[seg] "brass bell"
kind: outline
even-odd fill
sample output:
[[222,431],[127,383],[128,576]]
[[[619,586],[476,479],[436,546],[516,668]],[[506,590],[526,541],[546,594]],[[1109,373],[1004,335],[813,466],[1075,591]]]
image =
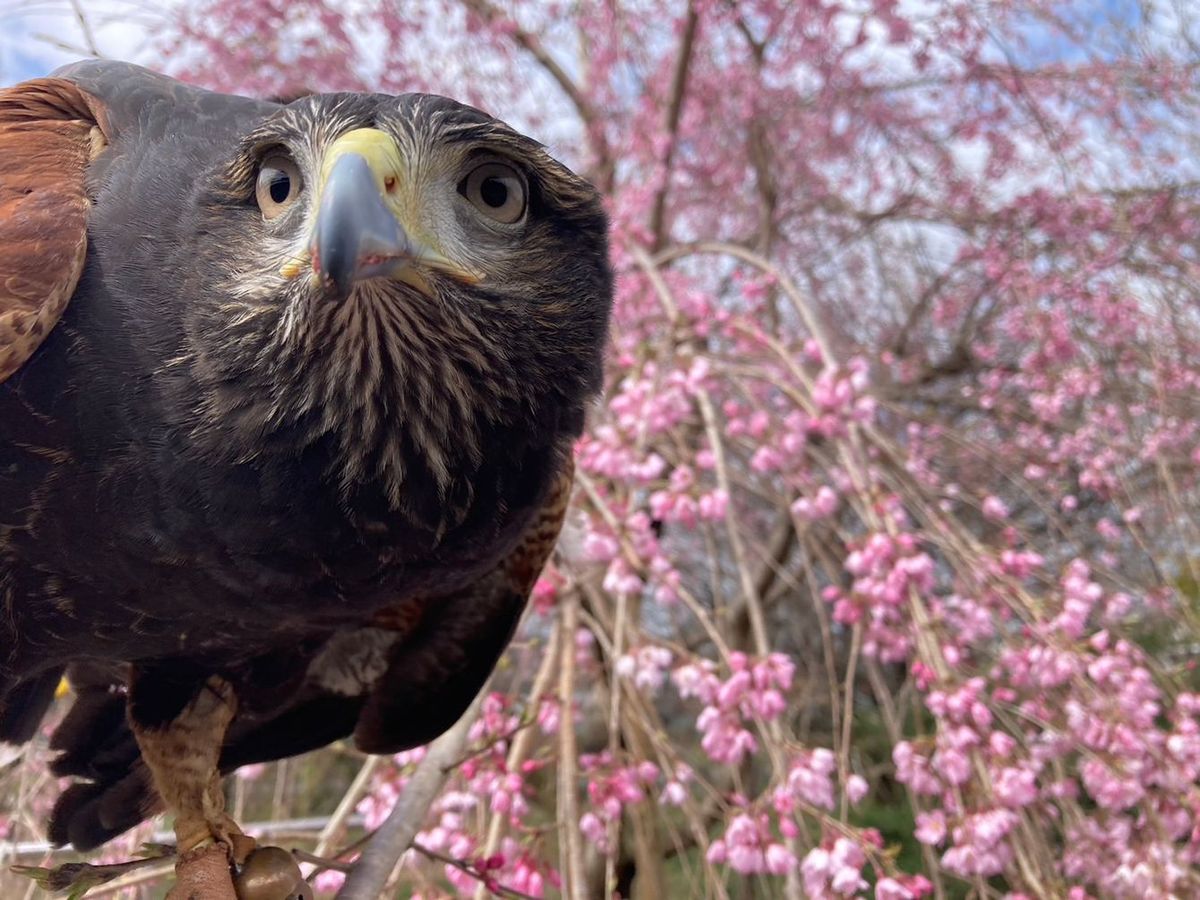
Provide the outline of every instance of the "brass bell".
[[265,846],[257,848],[248,855],[244,864],[234,879],[234,885],[238,900],[313,900],[314,895],[311,887],[304,879],[299,866],[292,854],[280,847]]

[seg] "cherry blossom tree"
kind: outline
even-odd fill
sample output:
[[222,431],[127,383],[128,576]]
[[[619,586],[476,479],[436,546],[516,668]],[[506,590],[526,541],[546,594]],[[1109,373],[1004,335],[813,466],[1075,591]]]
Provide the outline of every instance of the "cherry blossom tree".
[[[422,817],[395,877],[418,896],[825,897],[1176,897],[1200,895],[1200,682],[1192,661],[1200,630],[1200,308],[1200,80],[1200,18],[1179,0],[1074,4],[1037,0],[674,0],[551,0],[202,0],[182,8],[161,45],[165,69],[213,87],[274,96],[309,90],[439,91],[476,104],[539,137],[607,193],[618,287],[606,393],[578,447],[575,510],[522,629],[491,684],[445,786]],[[357,851],[338,832],[356,809],[369,832],[406,796],[425,749],[364,765],[318,843],[317,889],[336,892]]]

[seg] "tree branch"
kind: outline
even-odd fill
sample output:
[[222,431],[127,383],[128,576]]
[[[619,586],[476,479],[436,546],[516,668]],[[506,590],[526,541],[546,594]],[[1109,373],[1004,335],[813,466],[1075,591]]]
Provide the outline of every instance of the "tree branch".
[[665,243],[665,219],[666,203],[670,180],[671,168],[675,153],[677,134],[686,93],[688,73],[693,54],[699,19],[694,3],[689,2],[683,32],[673,71],[668,106],[665,118],[665,131],[668,137],[668,143],[665,151],[663,181],[656,194],[650,224],[654,252],[660,250]]
[[[551,634],[549,641],[543,652],[543,657],[529,693],[527,708],[536,717],[542,698],[549,695],[559,653],[558,642],[561,638],[561,630],[555,629]],[[522,764],[533,751],[534,742],[538,735],[538,729],[524,728],[518,732],[511,744],[505,763],[506,770],[512,772],[520,771]],[[480,856],[486,859],[496,853],[500,845],[507,817],[498,813],[490,819],[486,840]],[[481,883],[475,894],[475,900],[484,900],[487,888]]]
[[366,847],[337,896],[338,900],[374,900],[384,894],[386,885],[400,858],[411,845],[432,803],[444,784],[454,761],[461,757],[471,727],[478,715],[488,690],[485,686],[465,713],[453,727],[430,745],[426,755],[407,784],[398,802]]
[[367,756],[353,782],[347,789],[333,814],[322,829],[313,853],[318,856],[326,856],[332,851],[344,832],[346,824],[353,813],[360,798],[370,784],[370,780],[383,760],[381,756]]
[[[522,28],[487,0],[462,0],[463,6],[480,17],[486,25],[509,35],[515,43],[532,56],[535,60],[558,85],[574,106],[595,146],[599,173],[596,179],[602,191],[610,190],[613,165],[607,142],[600,127],[600,118],[585,93],[548,51],[538,36]],[[503,22],[503,28],[498,27],[497,22]]]
[[584,900],[586,892],[582,851],[579,842],[579,814],[577,796],[577,750],[573,710],[575,663],[575,635],[578,629],[578,594],[570,590],[560,602],[559,641],[560,662],[559,675],[559,697],[560,709],[558,798],[563,882],[562,893],[565,900]]

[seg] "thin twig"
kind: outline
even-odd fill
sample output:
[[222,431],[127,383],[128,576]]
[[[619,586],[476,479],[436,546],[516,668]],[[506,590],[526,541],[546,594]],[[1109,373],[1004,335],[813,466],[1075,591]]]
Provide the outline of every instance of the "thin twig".
[[666,202],[670,184],[672,164],[674,160],[680,121],[688,84],[688,74],[695,47],[695,38],[699,22],[699,15],[693,2],[688,2],[684,27],[676,57],[665,118],[664,130],[668,140],[663,161],[663,180],[656,194],[650,222],[650,230],[655,250],[661,249],[665,240],[665,224]]
[[174,865],[173,860],[137,871],[90,890],[86,896],[90,899],[119,893],[123,890],[156,881],[169,875]]
[[[543,657],[529,693],[529,709],[535,718],[542,698],[548,694],[555,665],[558,660],[558,642],[561,636],[558,628],[551,632],[549,641],[543,652]],[[520,771],[522,764],[529,755],[538,730],[530,727],[519,731],[512,743],[505,764],[506,771],[513,772]],[[506,817],[496,813],[490,820],[486,839],[481,856],[487,859],[497,852],[503,833]],[[483,884],[475,893],[476,900],[483,900]]]
[[365,791],[372,777],[383,760],[382,756],[367,756],[352,783],[347,789],[337,807],[321,831],[317,844],[313,852],[317,856],[326,857],[344,832],[347,821],[353,813],[359,799]]
[[80,0],[71,0],[71,5],[88,51],[89,55],[95,58],[104,58],[104,54],[99,50],[92,27],[82,7]]
[[538,900],[531,895],[502,885],[479,872],[476,868],[462,860],[447,856],[424,846],[418,842],[414,842],[411,849],[432,860],[453,867],[479,880],[481,888],[489,892],[494,896],[505,898],[517,898],[517,900]]
[[573,717],[575,645],[575,635],[578,628],[578,594],[572,590],[564,596],[560,606],[560,639],[559,699],[560,705],[558,803],[562,852],[563,897],[567,900],[586,900],[586,890],[582,852],[579,839],[579,817],[576,777],[577,748]]
[[525,30],[488,0],[461,0],[462,4],[481,18],[487,25],[494,26],[503,25],[499,32],[508,34],[515,43],[531,55],[559,87],[571,102],[595,145],[598,169],[596,180],[602,191],[610,190],[613,167],[611,156],[602,128],[602,119],[583,90],[550,53],[538,35]]

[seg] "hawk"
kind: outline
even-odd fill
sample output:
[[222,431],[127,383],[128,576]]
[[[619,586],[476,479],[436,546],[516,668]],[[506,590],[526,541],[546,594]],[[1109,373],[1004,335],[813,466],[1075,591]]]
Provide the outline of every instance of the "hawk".
[[451,725],[478,692],[508,641],[562,523],[572,477],[571,448],[600,384],[612,290],[605,214],[597,191],[532,140],[483,112],[439,96],[344,93],[305,96],[286,104],[208,92],[128,64],[91,60],[0,91],[0,740],[19,744],[32,738],[64,675],[73,687],[74,703],[51,737],[54,773],[75,779],[57,800],[48,829],[53,842],[92,849],[163,808],[174,815],[180,851],[233,840],[241,831],[223,809],[219,776],[242,765],[288,757],[349,736],[367,753],[390,753],[429,741]]

